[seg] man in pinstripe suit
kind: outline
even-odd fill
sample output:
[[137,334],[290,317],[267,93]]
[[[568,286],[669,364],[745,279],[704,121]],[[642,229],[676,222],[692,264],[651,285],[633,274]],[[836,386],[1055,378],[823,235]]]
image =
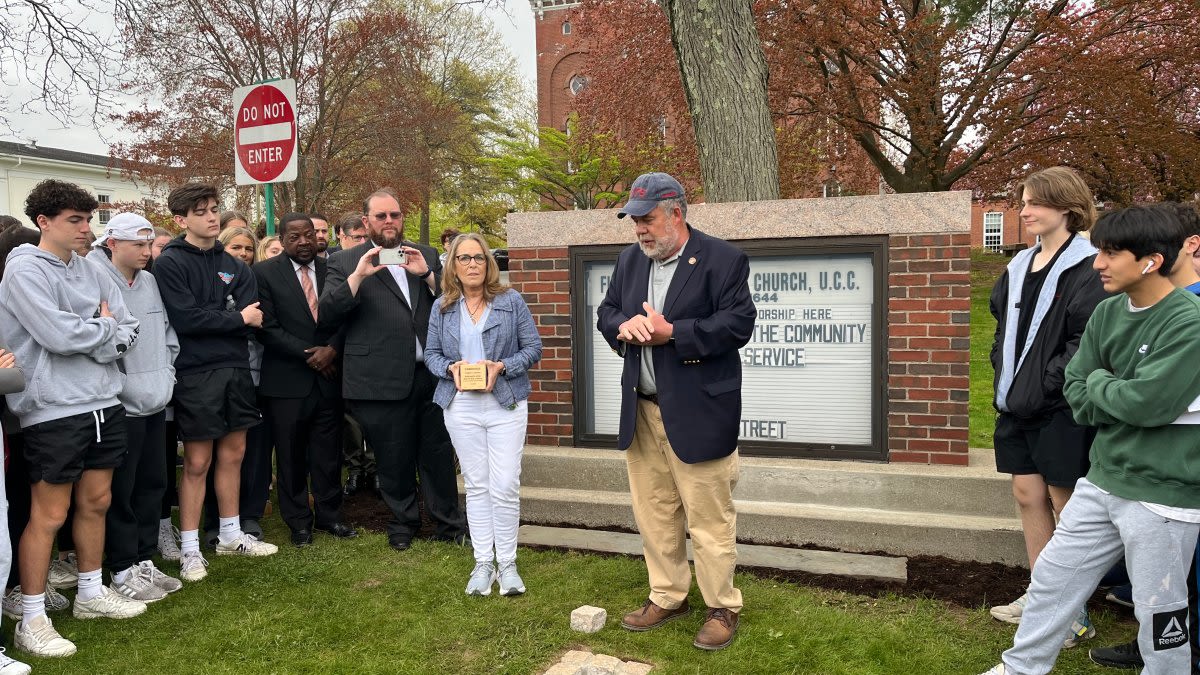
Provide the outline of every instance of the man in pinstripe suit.
[[[363,219],[371,240],[331,256],[318,311],[336,325],[345,323],[345,344],[343,354],[343,395],[351,415],[361,424],[367,443],[374,449],[382,497],[393,514],[387,528],[389,543],[397,552],[408,549],[421,524],[417,498],[417,474],[427,510],[435,525],[435,538],[464,543],[465,522],[459,505],[451,445],[440,408],[431,401],[436,383],[422,362],[432,302],[439,292],[441,267],[435,249],[402,241],[404,214],[396,195],[387,189],[374,192],[364,202]],[[380,255],[401,254],[402,264],[379,265]]]

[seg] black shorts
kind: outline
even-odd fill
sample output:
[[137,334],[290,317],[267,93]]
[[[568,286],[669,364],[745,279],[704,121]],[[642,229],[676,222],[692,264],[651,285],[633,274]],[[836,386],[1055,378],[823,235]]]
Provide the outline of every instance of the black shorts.
[[256,393],[249,369],[235,368],[220,368],[213,370],[186,374],[178,376],[174,391],[174,412],[180,439],[184,441],[213,440],[219,439],[232,432],[248,429],[261,421],[261,414],[256,405]]
[[999,413],[994,436],[996,465],[999,472],[1017,475],[1040,474],[1049,486],[1073,488],[1077,480],[1086,475],[1090,467],[1089,454],[1096,429],[1076,424],[1069,410],[1059,410],[1040,420],[1024,420],[1007,413]]
[[126,412],[123,406],[116,405],[111,407],[36,424],[23,429],[24,449],[31,484],[43,481],[53,484],[70,484],[78,481],[85,470],[114,469],[123,463],[127,449],[127,440],[125,420]]

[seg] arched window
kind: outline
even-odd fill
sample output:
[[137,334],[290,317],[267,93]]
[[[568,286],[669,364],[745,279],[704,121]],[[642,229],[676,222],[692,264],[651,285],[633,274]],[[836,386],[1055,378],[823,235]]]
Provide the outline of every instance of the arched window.
[[562,34],[567,35],[571,34],[572,29],[571,25],[569,21],[564,21],[562,24]]

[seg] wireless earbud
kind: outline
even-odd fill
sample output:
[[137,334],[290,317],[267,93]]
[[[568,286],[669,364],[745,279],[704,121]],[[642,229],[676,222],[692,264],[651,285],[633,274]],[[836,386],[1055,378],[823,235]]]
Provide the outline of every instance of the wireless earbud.
[[1146,266],[1143,270],[1142,274],[1144,275],[1150,272],[1154,265],[1153,261],[1149,261]]

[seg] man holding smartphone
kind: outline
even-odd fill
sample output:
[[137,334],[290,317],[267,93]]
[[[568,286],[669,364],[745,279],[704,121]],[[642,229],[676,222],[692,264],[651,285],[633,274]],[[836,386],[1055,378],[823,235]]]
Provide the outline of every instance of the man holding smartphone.
[[393,516],[387,527],[389,543],[397,552],[407,550],[421,525],[416,492],[418,474],[426,508],[435,523],[435,538],[465,544],[465,522],[458,503],[452,448],[440,408],[432,402],[436,382],[423,364],[423,353],[433,301],[440,292],[441,265],[433,248],[403,241],[403,212],[396,194],[386,189],[371,194],[364,202],[363,219],[371,240],[331,256],[318,313],[333,325],[345,324],[342,391],[349,412],[361,425],[367,444],[374,450],[381,494]]

